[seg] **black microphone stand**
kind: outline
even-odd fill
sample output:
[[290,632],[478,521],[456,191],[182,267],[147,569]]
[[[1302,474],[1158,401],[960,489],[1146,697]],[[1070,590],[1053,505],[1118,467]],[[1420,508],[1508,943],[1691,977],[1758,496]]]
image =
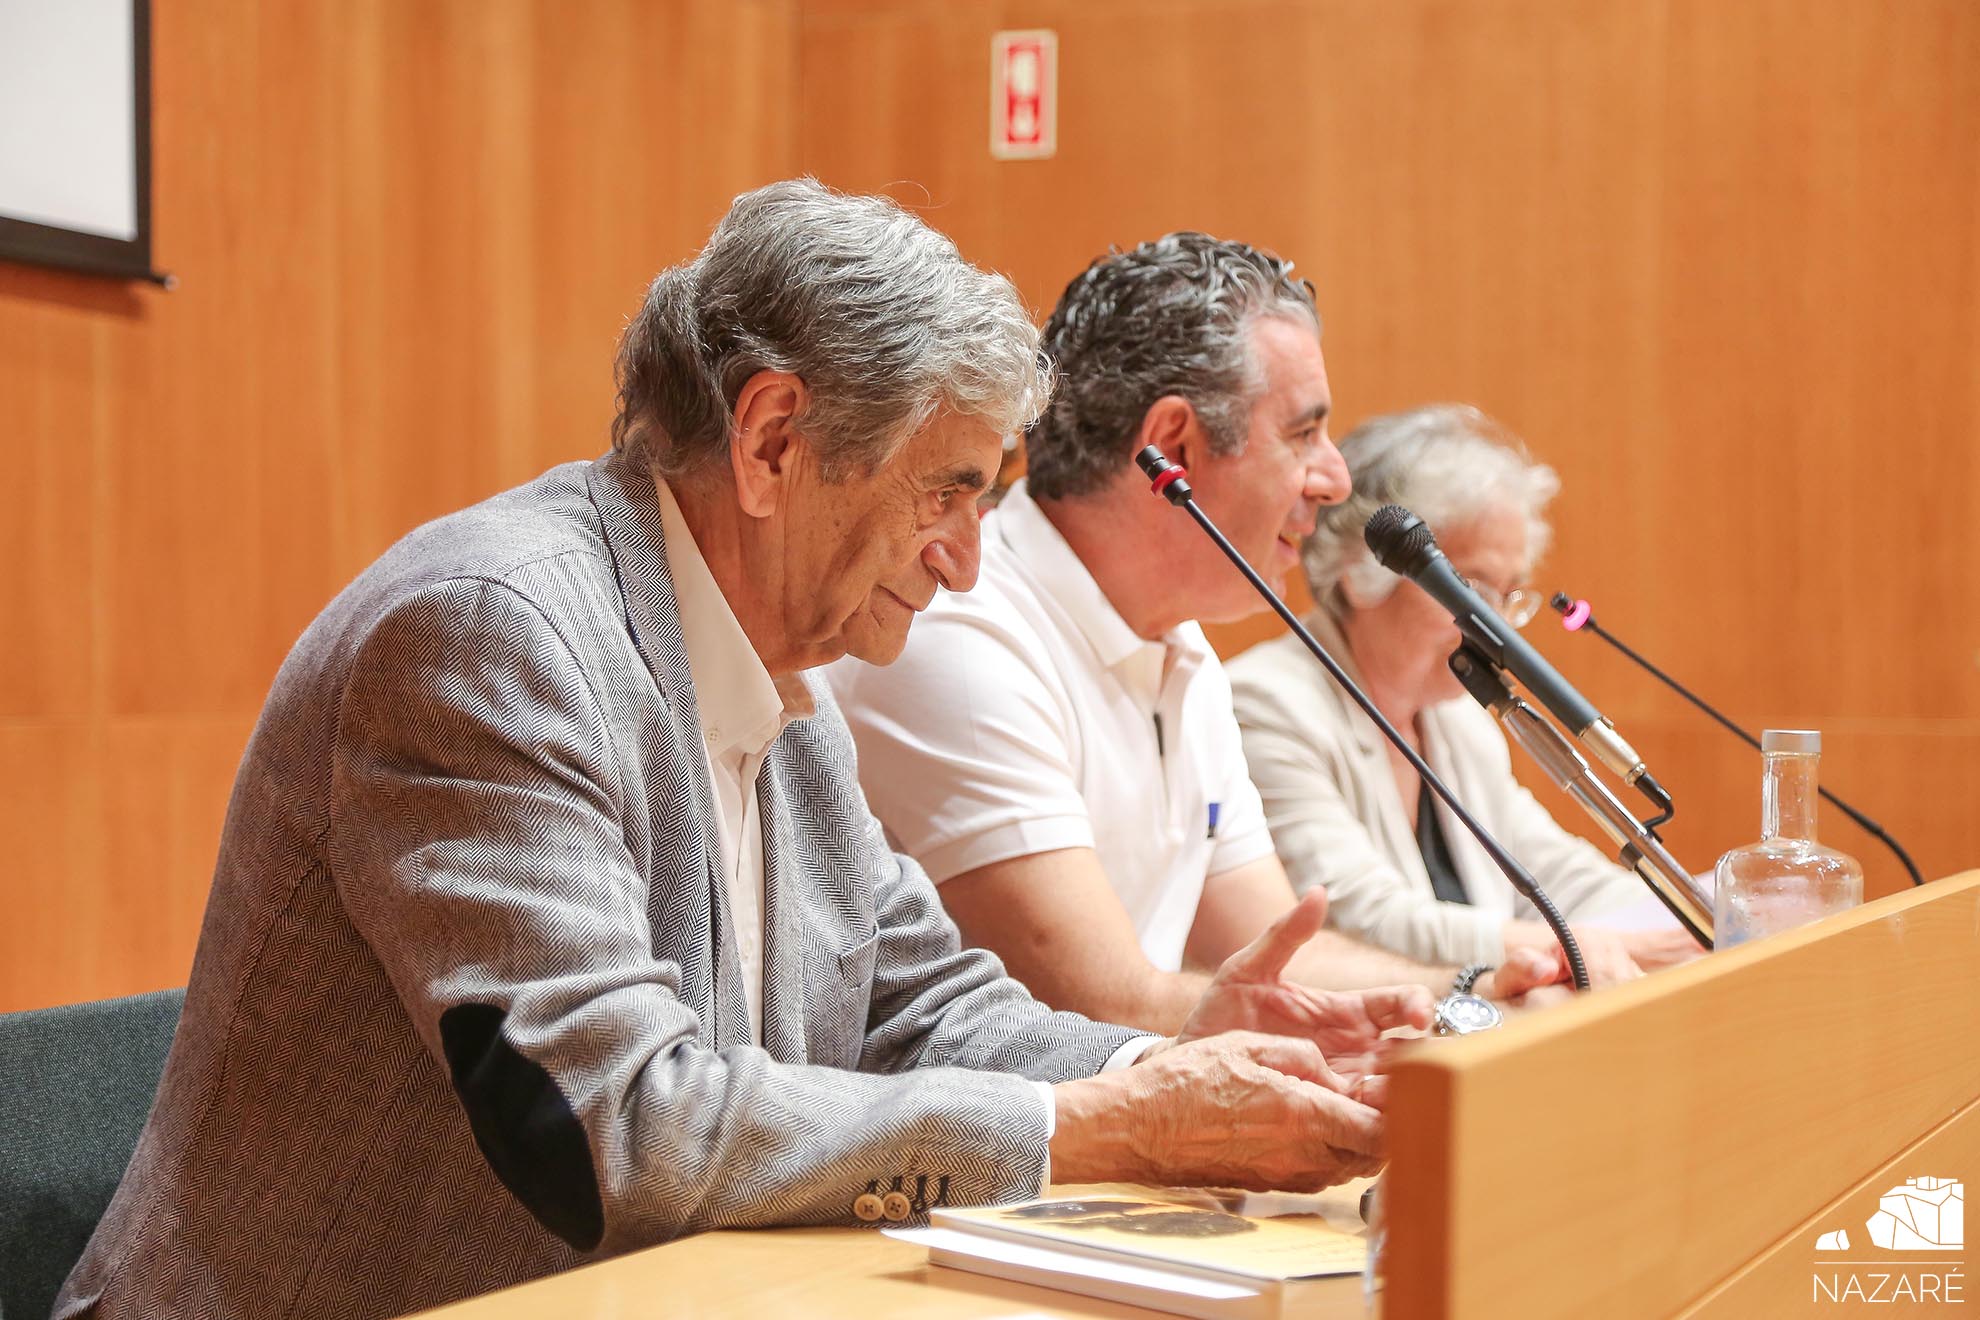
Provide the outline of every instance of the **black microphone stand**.
[[1423,780],[1476,839],[1521,895],[1534,905],[1556,937],[1567,958],[1574,988],[1586,991],[1590,986],[1582,954],[1568,924],[1551,899],[1517,860],[1482,827],[1322,645],[1197,504],[1182,467],[1171,462],[1158,448],[1150,444],[1136,454],[1136,462],[1150,479],[1152,492],[1185,509],[1386,737],[1402,753]]
[[1565,735],[1514,692],[1501,667],[1468,639],[1449,658],[1449,667],[1473,698],[1500,720],[1510,737],[1522,747],[1561,790],[1577,802],[1618,848],[1617,861],[1637,874],[1685,929],[1706,949],[1714,948],[1715,926],[1712,905],[1685,868],[1669,852],[1650,825],[1639,821],[1593,772]]
[[[1756,751],[1762,750],[1760,741],[1673,677],[1598,624],[1586,602],[1573,600],[1564,592],[1555,592],[1549,605],[1564,616],[1563,623],[1568,632],[1590,631],[1638,665]],[[1905,849],[1877,822],[1839,797],[1826,787],[1818,785],[1818,794],[1839,809],[1860,827],[1883,843],[1902,863],[1914,887],[1924,884],[1923,876]]]

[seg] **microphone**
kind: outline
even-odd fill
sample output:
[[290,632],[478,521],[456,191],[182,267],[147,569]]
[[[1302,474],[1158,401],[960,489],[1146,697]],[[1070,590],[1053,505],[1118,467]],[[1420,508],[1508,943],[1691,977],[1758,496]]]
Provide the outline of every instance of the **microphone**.
[[1185,509],[1359,707],[1403,755],[1427,785],[1483,847],[1518,892],[1538,910],[1554,934],[1568,960],[1573,986],[1578,990],[1589,989],[1588,974],[1577,941],[1558,908],[1526,870],[1480,824],[1365,694],[1197,504],[1183,467],[1171,462],[1156,445],[1147,445],[1136,454],[1136,462],[1150,480],[1152,492]]
[[1453,615],[1466,642],[1495,666],[1511,673],[1604,765],[1647,797],[1661,813],[1645,824],[1649,829],[1670,819],[1674,812],[1671,796],[1648,772],[1641,758],[1602,714],[1484,601],[1441,552],[1428,525],[1400,505],[1385,505],[1372,516],[1364,531],[1365,542],[1383,566],[1414,582]]
[[[1571,634],[1585,630],[1599,637],[1755,750],[1761,750],[1761,743],[1749,732],[1598,624],[1588,601],[1572,599],[1564,592],[1556,592],[1550,599],[1550,605],[1563,616],[1563,628]],[[1834,805],[1860,827],[1886,845],[1904,866],[1913,886],[1923,885],[1923,877],[1907,852],[1881,825],[1825,787],[1817,785],[1820,796]]]

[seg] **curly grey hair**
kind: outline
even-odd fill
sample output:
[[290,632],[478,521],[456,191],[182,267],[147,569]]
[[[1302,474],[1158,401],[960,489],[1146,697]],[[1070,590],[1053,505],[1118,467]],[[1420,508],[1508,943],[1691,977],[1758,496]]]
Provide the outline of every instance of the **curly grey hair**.
[[1028,490],[1039,499],[1061,499],[1090,494],[1108,485],[1131,461],[1134,438],[1150,405],[1173,394],[1190,401],[1216,454],[1242,451],[1252,407],[1265,385],[1249,339],[1252,321],[1264,315],[1285,316],[1320,330],[1312,285],[1291,276],[1291,263],[1248,245],[1185,230],[1099,259],[1069,284],[1044,329],[1044,345],[1058,373],[1057,390],[1026,436]]
[[1016,435],[1037,415],[1050,391],[1050,366],[1038,350],[1038,333],[1011,282],[966,263],[951,241],[884,198],[843,195],[807,178],[776,183],[738,196],[697,257],[660,273],[622,336],[617,359],[618,411],[612,427],[612,445],[671,479],[719,460],[731,438],[734,406],[744,384],[759,371],[791,372],[806,383],[811,398],[795,424],[816,451],[828,482],[884,465],[940,409],[981,419],[1005,436]]
[[1383,504],[1400,504],[1417,514],[1435,531],[1458,527],[1491,509],[1509,504],[1526,516],[1528,562],[1538,563],[1551,541],[1551,528],[1541,514],[1561,485],[1553,468],[1533,460],[1515,436],[1480,410],[1468,405],[1440,404],[1373,418],[1357,427],[1338,443],[1352,479],[1352,494],[1344,503],[1321,509],[1317,526],[1302,545],[1302,566],[1316,602],[1338,619],[1349,609],[1340,585],[1347,580],[1366,601],[1379,602],[1392,592],[1402,579],[1376,562],[1363,541],[1364,526]]

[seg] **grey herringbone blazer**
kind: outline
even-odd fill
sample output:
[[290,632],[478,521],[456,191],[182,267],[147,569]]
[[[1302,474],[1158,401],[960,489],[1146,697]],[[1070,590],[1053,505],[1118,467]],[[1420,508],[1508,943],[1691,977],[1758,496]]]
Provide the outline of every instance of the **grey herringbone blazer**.
[[280,671],[238,774],[182,1021],[150,1119],[120,1188],[57,1304],[56,1316],[385,1316],[425,1307],[699,1229],[786,1223],[857,1223],[851,1205],[865,1191],[904,1189],[917,1208],[1033,1195],[1046,1157],[1046,1113],[1028,1079],[1059,1080],[1093,1073],[1131,1033],[1045,1010],[981,951],[964,951],[920,868],[887,850],[856,786],[853,745],[821,682],[817,716],[792,723],[770,750],[757,789],[766,839],[764,1047],[752,1047],[710,822],[711,792],[651,480],[610,458],[574,465],[412,533],[343,592],[310,627]]

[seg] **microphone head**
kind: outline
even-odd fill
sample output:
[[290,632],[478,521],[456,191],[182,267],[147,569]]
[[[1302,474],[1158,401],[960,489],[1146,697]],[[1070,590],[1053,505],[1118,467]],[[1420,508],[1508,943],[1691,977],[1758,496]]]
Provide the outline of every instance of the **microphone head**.
[[1150,444],[1142,448],[1135,456],[1136,463],[1151,480],[1151,493],[1160,495],[1179,508],[1193,500],[1193,492],[1186,478],[1186,469],[1168,459],[1157,446]]
[[1379,562],[1385,567],[1405,577],[1412,577],[1440,554],[1433,533],[1420,518],[1402,506],[1391,504],[1379,508],[1364,527],[1364,540]]

